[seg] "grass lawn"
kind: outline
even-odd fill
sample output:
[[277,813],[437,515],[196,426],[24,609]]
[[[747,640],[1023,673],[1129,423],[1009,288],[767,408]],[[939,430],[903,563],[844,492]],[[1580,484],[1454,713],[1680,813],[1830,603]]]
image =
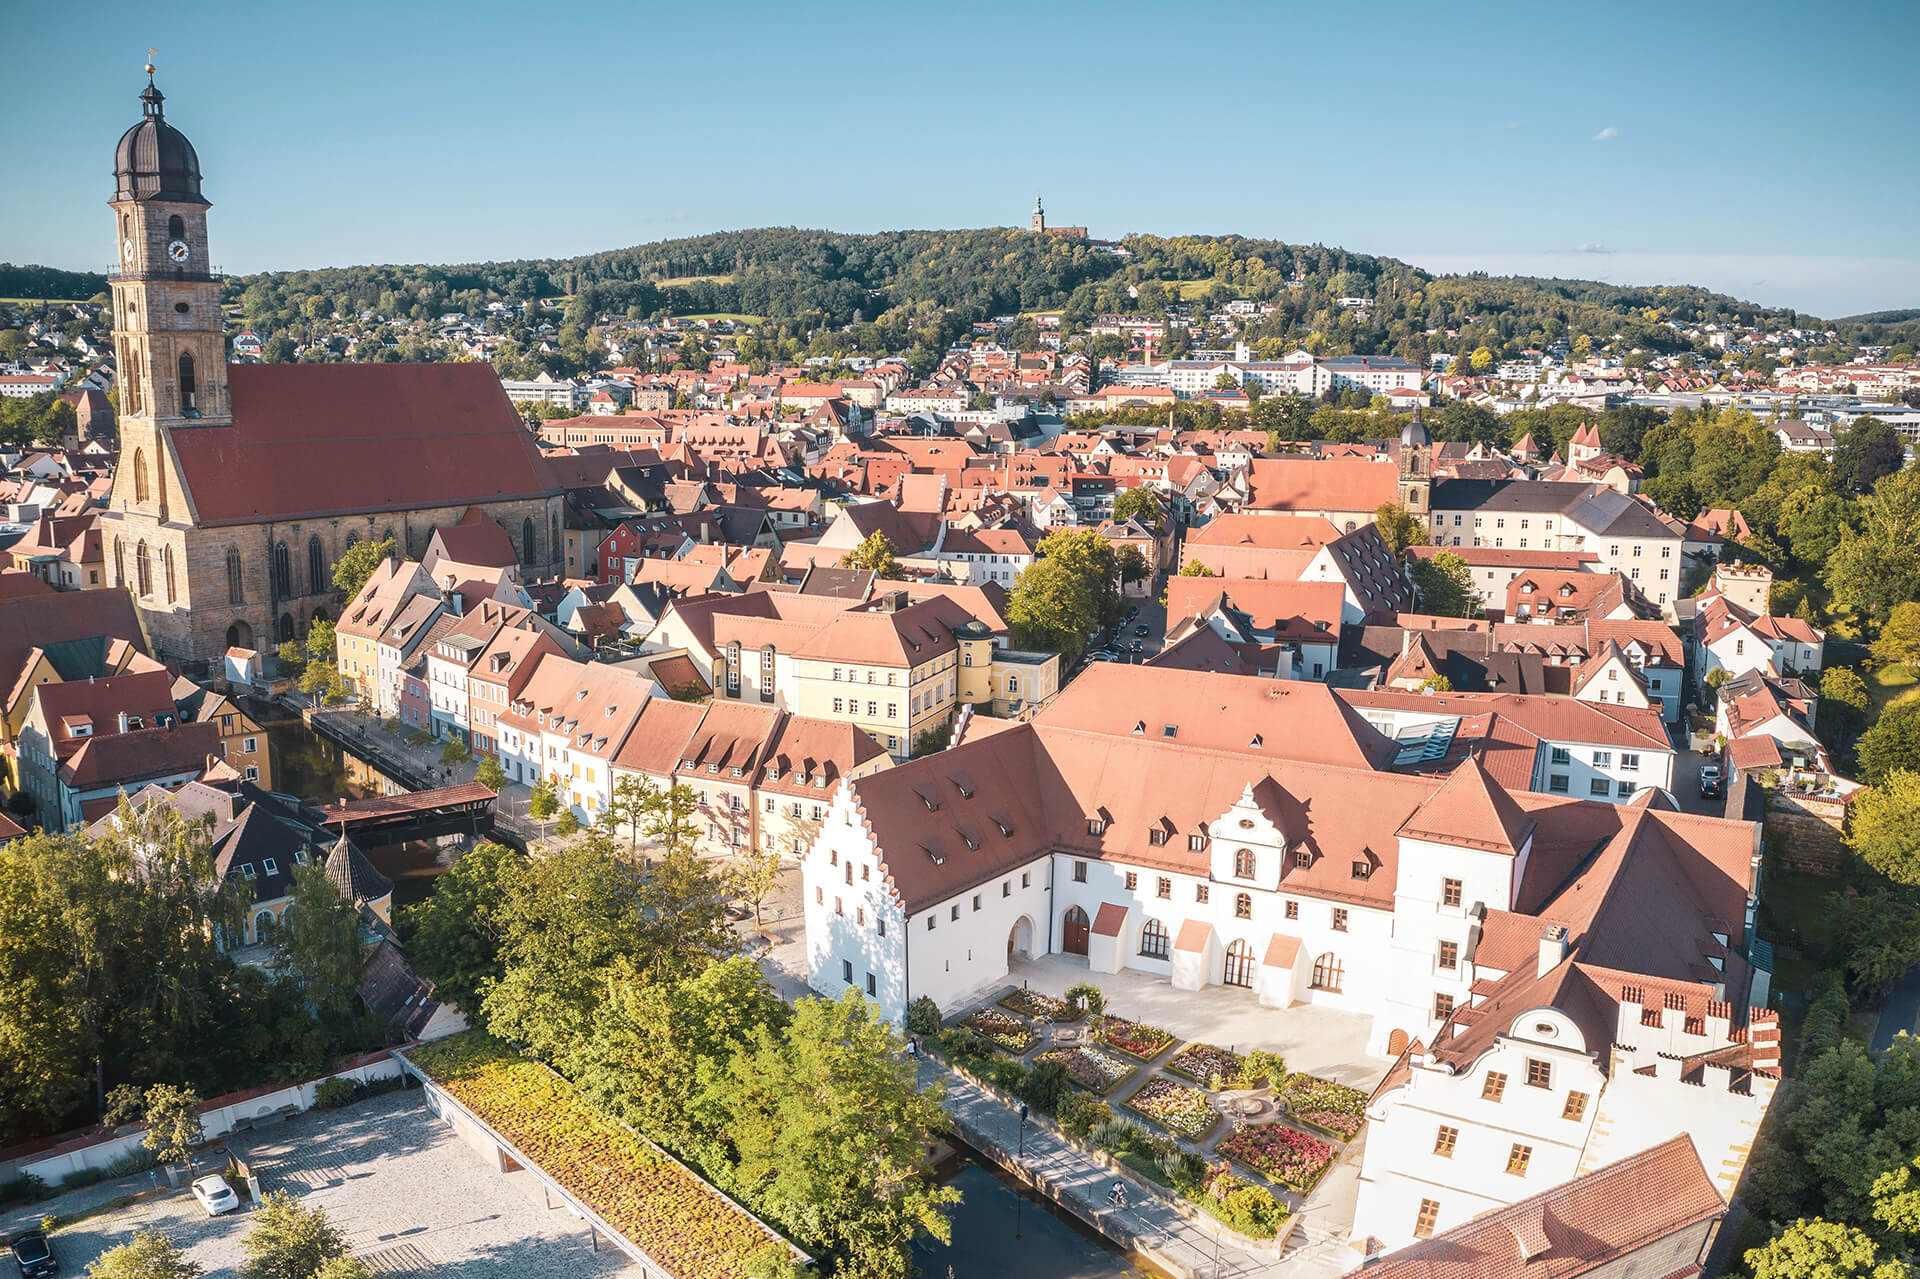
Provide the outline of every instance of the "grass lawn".
[[1868,690],[1874,702],[1875,717],[1892,702],[1920,695],[1920,674],[1914,667],[1903,664],[1892,664],[1868,672],[1866,679]]
[[697,313],[675,316],[679,320],[724,320],[739,323],[758,325],[764,323],[765,317],[738,313]]
[[707,283],[724,284],[733,282],[736,277],[731,273],[667,278],[654,281],[655,286],[663,288]]

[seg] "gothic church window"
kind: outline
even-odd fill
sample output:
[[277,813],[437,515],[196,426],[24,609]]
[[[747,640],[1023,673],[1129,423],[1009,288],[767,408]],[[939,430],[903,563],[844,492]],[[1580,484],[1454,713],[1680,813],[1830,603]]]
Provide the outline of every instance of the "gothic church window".
[[316,536],[309,538],[307,551],[308,555],[308,573],[313,593],[319,593],[327,577],[324,550],[321,540]]
[[226,553],[226,569],[230,604],[240,604],[244,602],[243,575],[242,559],[237,547],[229,547]]

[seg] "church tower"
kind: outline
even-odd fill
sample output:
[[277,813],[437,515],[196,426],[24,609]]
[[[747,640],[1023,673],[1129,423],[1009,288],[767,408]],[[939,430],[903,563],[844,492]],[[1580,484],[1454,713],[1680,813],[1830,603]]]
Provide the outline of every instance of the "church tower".
[[120,405],[121,462],[111,503],[115,512],[134,513],[162,522],[185,516],[183,496],[166,462],[168,433],[177,428],[230,423],[220,284],[209,263],[205,200],[196,153],[187,138],[163,119],[163,96],[153,82],[149,64],[149,84],[141,94],[142,117],[118,142],[115,166],[115,269],[110,273]]
[[1037,234],[1045,233],[1046,228],[1044,212],[1040,197],[1036,195],[1036,202],[1032,213],[1030,226],[1032,233]]
[[1408,421],[1401,435],[1398,456],[1398,503],[1423,526],[1428,522],[1432,476],[1432,447],[1430,435],[1417,415]]

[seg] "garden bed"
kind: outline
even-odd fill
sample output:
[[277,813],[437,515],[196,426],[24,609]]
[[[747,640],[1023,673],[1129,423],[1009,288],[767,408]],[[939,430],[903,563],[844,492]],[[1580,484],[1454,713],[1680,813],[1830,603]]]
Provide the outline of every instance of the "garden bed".
[[1084,1045],[1052,1049],[1037,1055],[1035,1063],[1058,1061],[1066,1065],[1071,1082],[1102,1097],[1110,1093],[1134,1073],[1134,1067],[1123,1058]]
[[1178,1137],[1195,1142],[1202,1140],[1217,1124],[1219,1117],[1200,1090],[1165,1078],[1154,1077],[1122,1102],[1123,1106],[1174,1133]]
[[544,1066],[518,1055],[506,1044],[479,1031],[469,1031],[408,1051],[406,1059],[587,1207],[668,1270],[687,1279],[746,1279],[750,1257],[776,1238],[759,1221],[649,1141],[591,1107],[572,1085]]
[[1103,1046],[1143,1062],[1150,1061],[1174,1043],[1174,1036],[1163,1029],[1148,1024],[1131,1022],[1118,1017],[1100,1016],[1092,1021],[1090,1031],[1092,1038]]
[[[1242,1074],[1244,1059],[1239,1055],[1209,1044],[1194,1042],[1185,1046],[1163,1066],[1168,1072],[1194,1082],[1209,1090],[1243,1087]],[[1222,1082],[1216,1086],[1212,1081],[1217,1075]]]
[[1342,1142],[1353,1140],[1364,1123],[1368,1094],[1356,1088],[1303,1073],[1296,1073],[1289,1076],[1280,1094],[1290,1117],[1310,1128]]
[[1017,1056],[1023,1055],[1035,1045],[1036,1037],[1030,1025],[1025,1021],[1007,1014],[983,1009],[964,1017],[959,1024],[999,1050]]
[[1229,1159],[1303,1194],[1311,1190],[1331,1164],[1336,1150],[1327,1142],[1310,1134],[1278,1124],[1251,1126],[1237,1123],[1231,1133],[1216,1145],[1214,1154]]
[[1085,1013],[1076,1014],[1065,1001],[1030,989],[1021,989],[1004,996],[997,1002],[999,1006],[1015,1013],[1056,1023],[1073,1022]]

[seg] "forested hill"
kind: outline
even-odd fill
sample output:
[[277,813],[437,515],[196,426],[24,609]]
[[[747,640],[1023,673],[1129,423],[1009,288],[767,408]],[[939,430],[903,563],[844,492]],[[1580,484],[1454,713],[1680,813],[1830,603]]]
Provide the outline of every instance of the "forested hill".
[[[1170,300],[1215,305],[1237,298],[1274,303],[1275,311],[1254,334],[1283,344],[1418,358],[1469,337],[1496,346],[1523,346],[1577,334],[1665,351],[1685,345],[1664,320],[1789,327],[1814,320],[1690,286],[1622,287],[1589,281],[1480,276],[1436,277],[1400,261],[1321,246],[1239,237],[1126,237],[1126,257],[1083,241],[1010,229],[888,232],[864,235],[765,227],[672,240],[575,258],[441,266],[367,266],[234,277],[226,295],[256,327],[281,328],[294,320],[366,311],[386,320],[427,319],[449,311],[478,312],[488,301],[574,295],[583,303],[573,314],[623,314],[632,318],[720,313],[764,317],[790,332],[879,321],[898,333],[1020,311],[1064,309],[1070,325],[1083,325],[1101,311],[1162,311]],[[104,286],[99,276],[0,266],[0,296],[86,297]],[[1363,311],[1335,305],[1338,297],[1365,297],[1374,304]],[[1860,324],[1841,341],[1867,338]]]

